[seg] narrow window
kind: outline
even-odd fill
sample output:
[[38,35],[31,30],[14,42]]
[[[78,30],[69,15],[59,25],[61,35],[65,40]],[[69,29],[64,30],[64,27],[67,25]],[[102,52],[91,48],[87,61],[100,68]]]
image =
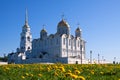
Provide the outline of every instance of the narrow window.
[[50,41],[50,42],[52,46],[52,38]]
[[80,43],[78,40],[78,48]]
[[80,45],[80,49],[82,52],[82,45]]
[[63,38],[63,43],[65,46],[65,38]]
[[69,45],[71,45],[71,40],[69,38]]
[[56,44],[58,44],[58,39],[56,39]]
[[30,37],[27,37],[28,41],[30,41]]

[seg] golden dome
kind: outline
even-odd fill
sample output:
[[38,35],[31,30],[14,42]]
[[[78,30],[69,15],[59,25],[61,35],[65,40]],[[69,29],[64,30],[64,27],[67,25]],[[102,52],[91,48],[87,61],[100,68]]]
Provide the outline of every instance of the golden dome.
[[58,23],[58,27],[69,27],[68,23],[64,20],[63,19]]
[[43,32],[47,32],[44,28],[43,30],[42,28],[41,33]]

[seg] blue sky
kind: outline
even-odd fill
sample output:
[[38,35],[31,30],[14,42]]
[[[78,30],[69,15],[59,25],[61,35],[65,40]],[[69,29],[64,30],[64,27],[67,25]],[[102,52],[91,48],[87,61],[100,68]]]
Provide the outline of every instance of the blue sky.
[[57,32],[56,31],[57,26],[58,22],[61,20],[61,16],[64,12],[65,17],[64,17],[71,27],[71,34],[75,35],[74,34],[74,32],[78,25],[77,24],[79,23],[82,30],[82,36],[86,41],[86,57],[89,58],[90,52],[91,49],[93,53],[93,58],[97,59],[97,55],[99,52],[100,56],[100,59],[103,55],[105,59],[109,61],[113,61],[116,56],[116,60],[120,62],[120,13],[120,0],[0,0],[0,56],[4,56],[2,55],[14,51],[16,51],[16,48],[19,47],[20,43],[20,34],[22,30],[22,26],[24,25],[25,17],[25,11],[26,7],[28,9],[28,13],[29,25],[30,25],[33,38],[39,38],[40,34],[40,30],[43,28],[42,25],[45,24],[45,28],[48,32],[49,34]]

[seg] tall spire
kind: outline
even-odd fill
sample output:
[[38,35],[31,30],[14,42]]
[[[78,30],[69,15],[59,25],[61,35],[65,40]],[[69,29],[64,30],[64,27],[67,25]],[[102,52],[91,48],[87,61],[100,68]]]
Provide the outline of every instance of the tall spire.
[[25,19],[25,25],[28,25],[28,13],[26,8]]

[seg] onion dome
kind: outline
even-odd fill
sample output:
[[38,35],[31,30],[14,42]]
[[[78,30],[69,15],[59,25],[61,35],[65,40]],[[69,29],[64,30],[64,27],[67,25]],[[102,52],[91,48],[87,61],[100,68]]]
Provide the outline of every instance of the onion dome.
[[76,30],[76,32],[78,32],[83,31],[78,27]]
[[48,32],[43,28],[41,31],[41,33]]
[[47,31],[43,28],[40,33],[41,40],[42,39],[47,37]]
[[63,19],[58,23],[58,27],[67,27],[68,29],[69,26],[67,22]]

